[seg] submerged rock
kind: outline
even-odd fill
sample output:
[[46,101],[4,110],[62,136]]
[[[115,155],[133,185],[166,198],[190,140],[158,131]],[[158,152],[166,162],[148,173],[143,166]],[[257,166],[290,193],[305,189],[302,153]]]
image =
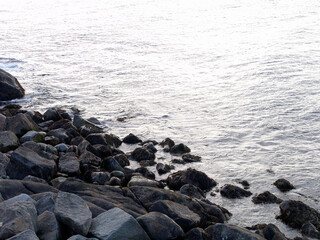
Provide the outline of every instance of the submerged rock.
[[191,151],[190,148],[185,145],[181,143],[177,145],[175,145],[170,149],[170,153],[173,154],[178,155],[188,153]]
[[0,101],[6,101],[18,98],[20,98],[24,97],[25,93],[25,91],[21,85],[16,78],[9,73],[1,69],[0,70]]
[[263,203],[267,204],[268,203],[278,203],[278,204],[282,202],[282,200],[278,198],[274,195],[268,191],[264,191],[266,192],[261,193],[256,196],[255,195],[252,199],[252,202],[256,203],[254,204],[259,204]]
[[239,198],[248,197],[252,195],[253,194],[249,191],[245,190],[241,188],[230,184],[226,184],[221,188],[220,193],[223,197],[234,199],[235,198]]
[[295,188],[288,180],[284,179],[279,179],[275,182],[274,183],[274,184],[280,191],[285,192],[289,191]]

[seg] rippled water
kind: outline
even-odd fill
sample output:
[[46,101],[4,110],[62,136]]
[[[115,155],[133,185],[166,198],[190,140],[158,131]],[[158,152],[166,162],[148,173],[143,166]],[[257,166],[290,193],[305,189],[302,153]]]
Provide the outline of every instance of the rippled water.
[[[27,108],[44,110],[49,107],[78,107],[86,117],[96,116],[112,132],[122,137],[131,132],[143,137],[161,140],[168,136],[191,147],[192,152],[203,157],[203,162],[192,165],[217,180],[220,186],[226,183],[236,183],[238,178],[250,181],[252,193],[259,193],[269,190],[283,199],[299,199],[319,210],[320,184],[320,2],[316,0],[303,1],[299,0],[258,0],[254,1],[240,0],[154,0],[106,1],[58,0],[52,1],[30,0],[1,0],[0,11],[0,67],[16,75],[27,91],[27,97],[20,103]],[[247,226],[258,223],[276,223],[290,238],[298,234],[274,218],[279,212],[277,205],[255,206],[249,199],[235,200],[225,200],[218,195],[209,199],[229,209],[234,215],[231,222]],[[280,176],[290,180],[297,188],[292,192],[285,194],[279,192],[272,184]],[[125,122],[115,121],[119,117],[127,117]],[[161,153],[165,158],[164,162],[169,162],[170,156]]]

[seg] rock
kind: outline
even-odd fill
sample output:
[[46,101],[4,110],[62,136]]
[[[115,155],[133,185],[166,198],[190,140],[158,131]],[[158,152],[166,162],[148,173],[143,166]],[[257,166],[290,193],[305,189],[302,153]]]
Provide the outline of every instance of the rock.
[[156,240],[164,240],[181,238],[184,234],[184,233],[180,226],[174,221],[166,215],[163,214],[158,212],[150,212],[138,218],[137,219],[138,222],[143,228],[150,237],[151,239]]
[[76,154],[72,152],[69,152],[64,154],[60,157],[58,167],[59,165],[59,170],[60,172],[68,174],[70,176],[74,176],[79,174],[80,172],[80,164],[79,160],[76,156]]
[[210,178],[204,173],[191,168],[187,168],[189,169],[183,171],[179,171],[169,175],[166,181],[168,185],[169,188],[173,190],[179,190],[183,185],[187,184],[191,184],[205,191],[209,190],[213,187],[217,185],[217,184],[214,180]]
[[201,161],[201,157],[199,156],[197,156],[186,153],[187,154],[183,154],[182,157],[183,160],[188,163],[193,162],[199,162]]
[[28,195],[23,193],[21,194],[20,194],[7,200],[6,200],[5,204],[7,205],[11,205],[15,203],[22,202],[29,202],[33,204],[34,206],[36,202]]
[[43,179],[48,180],[52,179],[56,172],[56,166],[55,162],[42,157],[28,148],[24,147],[20,147],[14,151],[11,156],[11,159],[6,169],[7,174],[10,178],[17,179],[22,179],[28,175],[32,175]]
[[84,200],[80,197],[74,194],[60,191],[56,199],[55,209],[54,212],[59,222],[69,227],[73,233],[78,234],[76,233],[86,236],[88,233],[91,224],[92,218],[92,214],[89,208]]
[[311,223],[306,223],[302,225],[301,230],[301,231],[305,236],[313,238],[320,239],[320,231]]
[[4,115],[0,113],[0,131],[4,131],[6,127],[6,116],[4,116]]
[[185,145],[181,143],[177,145],[175,145],[170,149],[170,153],[173,154],[178,155],[188,153],[191,151],[190,148]]
[[147,149],[138,147],[138,148],[135,149],[132,153],[133,154],[131,154],[134,159],[139,162],[143,160],[154,160],[155,158],[155,157],[154,153],[150,151]]
[[279,179],[275,182],[274,183],[274,184],[280,191],[285,192],[289,191],[295,188],[288,180],[284,179]]
[[139,162],[140,166],[143,167],[153,166],[157,164],[156,163],[154,160],[143,160]]
[[85,151],[82,155],[81,153],[79,160],[80,160],[80,164],[83,165],[87,164],[95,166],[100,166],[102,162],[101,158],[98,157],[92,153],[88,151]]
[[69,144],[71,139],[71,138],[68,134],[66,129],[60,128],[52,130],[47,133],[47,136],[53,136],[59,139],[60,141],[60,142]]
[[107,184],[111,186],[121,186],[121,180],[119,178],[115,177],[111,177],[111,178]]
[[191,184],[186,184],[182,186],[179,191],[183,194],[193,198],[197,198],[200,199],[205,198],[205,195],[203,191],[199,188]]
[[52,109],[48,109],[43,115],[44,119],[44,121],[48,121],[51,120],[55,122],[60,120],[61,119],[62,119],[61,115],[58,113],[56,109],[50,108]]
[[8,152],[8,151],[16,149],[19,145],[19,140],[15,134],[13,132],[9,131],[1,131],[0,134],[0,151],[3,152]]
[[6,101],[18,98],[20,98],[24,97],[25,93],[25,91],[16,78],[7,72],[1,69],[0,70],[0,101]]
[[130,165],[130,163],[126,155],[124,154],[119,154],[113,157],[118,161],[118,162],[121,166],[121,167],[125,168],[123,167],[128,166]]
[[77,114],[75,114],[74,117],[73,121],[73,125],[79,129],[83,126],[85,125],[89,126],[98,127],[94,125],[96,124],[91,123],[91,122],[84,119],[80,116]]
[[66,152],[68,150],[68,146],[66,144],[62,143],[60,144],[55,145],[55,149],[56,148],[58,152]]
[[58,159],[58,155],[57,157],[58,152],[57,151],[53,146],[42,143],[36,143],[32,141],[30,141],[22,144],[21,147],[24,147],[29,149],[36,153],[40,156],[47,159],[55,161]]
[[112,146],[116,148],[118,148],[122,143],[122,142],[119,137],[116,136],[112,134],[105,134],[105,136],[104,136],[107,143]]
[[154,180],[155,178],[155,174],[149,170],[145,167],[140,167],[142,168],[138,168],[134,171],[137,173],[141,173],[144,177]]
[[20,138],[20,142],[23,143],[29,141],[33,141],[37,143],[38,142],[43,142],[46,135],[46,133],[44,132],[30,131],[28,132]]
[[41,183],[47,184],[47,183],[44,179],[29,175],[24,178],[22,179],[25,181],[31,181]]
[[240,183],[244,188],[245,189],[249,189],[250,185],[248,181],[246,180],[244,180],[240,181],[242,180],[238,181],[238,183]]
[[159,200],[154,203],[149,209],[149,211],[161,212],[161,213],[165,214],[175,221],[181,228],[185,230],[190,229],[198,225],[200,221],[200,216],[192,211],[187,207],[178,203],[172,201],[166,200]]
[[248,197],[252,195],[253,194],[249,191],[245,190],[241,188],[230,184],[227,184],[223,186],[220,191],[220,194],[224,197],[233,199],[238,198]]
[[131,133],[125,137],[122,141],[123,142],[127,144],[136,144],[142,142],[142,140],[133,134]]
[[169,138],[167,138],[161,142],[160,145],[163,147],[168,146],[169,148],[169,149],[173,147],[175,144],[175,142]]
[[35,232],[29,229],[30,230],[26,230],[6,240],[39,240],[39,239],[35,233]]
[[58,188],[60,184],[67,180],[67,178],[63,177],[59,177],[55,178],[49,182],[51,183],[53,187]]
[[263,234],[266,239],[269,240],[287,240],[287,239],[283,233],[273,224],[268,224],[263,230]]
[[283,201],[280,205],[280,214],[279,218],[285,223],[291,227],[301,229],[304,224],[309,223],[313,224],[318,230],[319,232],[320,228],[320,214],[319,212],[300,201],[289,200],[287,201]]
[[222,224],[218,223],[213,227],[213,231],[214,239],[217,240],[229,239],[246,240],[264,240],[264,238],[257,234],[253,233],[246,229],[234,225],[226,224]]
[[265,204],[272,203],[276,203],[278,204],[282,202],[282,200],[278,198],[274,195],[268,191],[264,191],[266,192],[260,193],[260,194],[255,196],[252,198],[252,202],[256,203],[254,204],[259,204],[263,203]]
[[174,169],[174,166],[161,163],[158,163],[156,167],[156,169],[159,174],[160,175],[165,174],[169,172],[173,169]]
[[38,232],[37,233],[40,239],[43,240],[55,240],[59,239],[60,235],[60,229],[59,224],[53,212],[49,211],[45,211],[40,215],[38,216],[39,228]]
[[99,133],[103,133],[103,130],[102,129],[97,127],[93,125],[90,125],[86,124],[82,126],[81,126],[79,130],[81,136],[86,137],[90,134]]
[[113,171],[110,173],[111,177],[116,177],[120,179],[124,178],[125,176],[124,172],[120,171],[115,171],[117,170]]
[[180,164],[185,165],[186,163],[184,160],[180,159],[173,159],[171,162],[175,164]]
[[18,113],[18,114],[12,117],[7,117],[6,120],[6,130],[11,131],[17,135],[19,137],[23,135],[29,131],[34,130],[38,130],[38,128],[35,122],[28,116],[24,114],[20,113]]
[[48,192],[49,193],[45,193],[45,195],[38,200],[35,205],[37,210],[37,214],[40,215],[44,212],[47,211],[54,212],[55,204],[54,197],[54,193]]
[[144,186],[155,187],[159,187],[159,188],[163,187],[161,183],[154,180],[151,180],[141,176],[133,176],[129,182],[128,185],[128,187],[139,186]]
[[84,237],[81,235],[75,235],[71,237],[66,240],[99,240],[96,238],[88,238]]
[[145,148],[153,152],[154,153],[158,152],[157,151],[157,150],[154,145],[153,143],[149,142],[150,143],[145,143],[143,146],[143,148]]
[[58,137],[52,136],[46,136],[44,139],[44,143],[49,144],[53,146],[58,145],[60,143],[60,139]]
[[184,239],[185,240],[209,240],[209,236],[203,229],[199,228],[194,228],[192,229],[185,234]]
[[103,185],[108,181],[110,180],[110,174],[107,172],[92,172],[91,175],[92,182],[95,183],[95,182],[101,185]]
[[101,167],[107,171],[110,172],[115,171],[115,170],[124,172],[124,170],[120,165],[115,158],[111,157],[107,157],[109,158],[104,159],[101,164]]
[[105,145],[109,145],[106,141],[103,133],[91,133],[93,134],[89,134],[86,138],[86,139],[90,144],[94,145],[98,144]]
[[112,148],[112,147],[108,145],[97,144],[92,146],[94,147],[94,148],[96,152],[97,156],[98,156],[103,159],[107,157],[109,157],[113,155]]
[[131,239],[132,240],[151,240],[146,233],[135,219],[131,216],[119,208],[112,208],[93,219],[92,224],[90,228],[90,234],[99,239],[106,240]]

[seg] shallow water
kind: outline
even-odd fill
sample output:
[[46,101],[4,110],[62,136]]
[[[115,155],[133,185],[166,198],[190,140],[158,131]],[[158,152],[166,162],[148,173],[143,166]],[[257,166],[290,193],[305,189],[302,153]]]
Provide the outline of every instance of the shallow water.
[[[249,180],[253,194],[268,190],[284,199],[299,199],[319,210],[320,184],[320,104],[320,1],[285,0],[281,1],[263,0],[252,1],[238,0],[182,0],[173,1],[165,0],[97,1],[61,0],[50,1],[32,0],[2,0],[0,7],[0,67],[16,76],[27,90],[27,97],[19,102],[26,108],[43,110],[49,107],[79,108],[85,117],[95,116],[107,127],[107,131],[123,137],[131,131],[145,139],[150,138],[160,141],[166,137],[185,143],[192,149],[192,153],[202,155],[202,163],[180,167],[185,168],[191,166],[203,171],[219,182],[219,187],[226,183],[236,183],[237,179]],[[274,218],[280,212],[277,205],[258,206],[251,203],[251,199],[229,200],[221,198],[218,192],[216,197],[207,196],[210,200],[224,206],[233,213],[232,222],[247,226],[259,223],[275,223],[290,237],[297,236],[297,232],[286,227]],[[286,194],[281,193],[271,184],[280,177],[286,178],[295,185],[296,189]],[[169,162],[172,157],[162,153],[160,161]],[[117,117],[127,117],[126,122],[117,122]]]

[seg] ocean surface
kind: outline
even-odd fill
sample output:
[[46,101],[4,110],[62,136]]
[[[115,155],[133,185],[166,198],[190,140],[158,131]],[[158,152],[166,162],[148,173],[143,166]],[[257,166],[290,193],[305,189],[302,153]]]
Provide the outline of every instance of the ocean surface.
[[[50,107],[70,108],[75,107],[81,109],[83,117],[97,117],[108,131],[122,138],[131,132],[145,139],[163,140],[166,136],[178,143],[185,143],[192,149],[192,153],[202,156],[202,162],[183,166],[177,166],[176,170],[192,167],[205,172],[219,183],[218,189],[226,183],[237,184],[237,180],[247,180],[254,194],[268,190],[283,199],[299,199],[320,211],[320,0],[254,0],[113,0],[109,1],[61,0],[48,1],[36,0],[0,0],[0,67],[17,77],[26,90],[26,97],[18,102],[26,108],[43,111]],[[289,237],[298,236],[298,232],[287,227],[274,217],[279,214],[279,205],[254,205],[249,198],[238,200],[227,200],[216,193],[215,197],[208,195],[208,199],[227,208],[234,215],[229,222],[247,226],[259,223],[275,223]],[[297,188],[285,194],[278,191],[272,183],[279,178],[286,178]],[[169,163],[173,157],[160,151],[158,161]],[[125,118],[125,122],[118,122],[117,118]],[[130,147],[122,147],[129,152]]]

